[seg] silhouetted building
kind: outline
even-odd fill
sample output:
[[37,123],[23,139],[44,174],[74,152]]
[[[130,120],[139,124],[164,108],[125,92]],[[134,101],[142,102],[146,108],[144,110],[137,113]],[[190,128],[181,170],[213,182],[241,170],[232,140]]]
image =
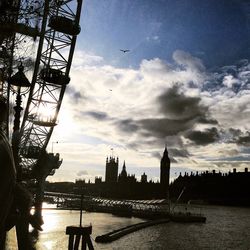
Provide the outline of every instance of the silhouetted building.
[[125,161],[124,162],[121,173],[119,174],[118,181],[121,182],[126,182],[127,180],[128,175],[127,174],[126,168]]
[[147,183],[147,174],[146,176],[145,171],[142,176],[141,174],[141,183]]
[[135,175],[136,174],[130,174],[132,175],[128,175],[127,178],[127,182],[130,183],[136,183],[137,181]]
[[[77,193],[81,193],[83,192],[89,195],[108,198],[125,199],[161,199],[168,198],[169,175],[170,161],[168,157],[167,149],[165,149],[161,162],[161,184],[153,182],[152,180],[148,181],[145,172],[141,176],[141,180],[142,181],[138,182],[134,174],[128,174],[126,167],[125,160],[122,168],[118,178],[118,158],[110,157],[106,158],[106,163],[105,182],[102,182],[101,177],[95,177],[95,183],[91,183],[84,180],[76,180],[75,184],[73,183],[69,185],[63,185],[62,187],[68,190],[71,186],[71,192]],[[47,188],[48,191],[52,190],[56,193],[56,189],[61,190],[60,187],[55,184],[50,184]]]
[[115,160],[115,157],[112,157],[108,158],[107,156],[106,160],[106,164],[105,181],[107,183],[113,183],[117,182],[118,174],[118,156]]
[[102,183],[102,177],[95,177],[95,184]]
[[85,184],[85,179],[77,179],[76,178],[75,183],[77,186],[81,186],[81,185]]
[[244,172],[238,172],[235,167],[232,172],[225,173],[217,172],[213,169],[212,172],[206,171],[199,174],[194,175],[190,175],[186,174],[183,176],[179,175],[179,177],[174,180],[170,187],[170,191],[172,200],[176,200],[179,195],[181,191],[185,186],[185,191],[184,191],[180,202],[184,203],[190,201],[195,202],[197,201],[211,204],[232,205],[250,206],[250,173],[246,168]]
[[167,200],[169,199],[169,180],[170,164],[170,160],[168,156],[168,152],[166,146],[165,148],[162,159],[161,158],[160,171],[160,182],[162,190],[162,192],[166,195],[164,195]]
[[118,178],[118,182],[123,183],[133,183],[137,182],[135,175],[131,175],[127,174],[125,162],[125,160],[123,166],[121,173],[120,173]]

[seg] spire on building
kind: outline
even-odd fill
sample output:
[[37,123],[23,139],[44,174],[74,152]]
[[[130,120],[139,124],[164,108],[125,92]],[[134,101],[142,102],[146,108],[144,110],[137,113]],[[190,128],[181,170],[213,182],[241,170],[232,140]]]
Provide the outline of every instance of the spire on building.
[[126,168],[125,161],[124,162],[122,169],[121,174],[120,174],[122,178],[126,178],[127,176]]
[[170,164],[170,160],[168,154],[167,148],[165,144],[165,148],[162,159],[161,158],[160,169],[160,183],[162,187],[162,190],[165,195],[164,195],[167,200],[169,200],[169,180]]
[[162,159],[161,158],[161,162],[166,162],[164,163],[169,162],[170,162],[170,160],[168,154],[167,146],[165,144],[165,147]]
[[122,170],[126,171],[126,168],[125,161],[124,159],[123,169]]
[[165,149],[163,154],[163,158],[165,156],[168,156],[168,152],[167,147],[165,144]]

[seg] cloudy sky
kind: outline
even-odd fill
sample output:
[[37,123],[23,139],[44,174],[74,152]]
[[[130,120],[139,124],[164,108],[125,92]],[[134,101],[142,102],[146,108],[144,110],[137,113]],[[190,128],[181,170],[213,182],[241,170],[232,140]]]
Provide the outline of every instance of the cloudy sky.
[[[207,1],[191,0],[172,1],[168,0],[102,0],[84,0],[81,20],[81,33],[78,38],[70,75],[71,79],[65,95],[59,117],[59,123],[55,129],[48,149],[53,146],[54,152],[60,152],[64,164],[49,181],[74,181],[77,177],[94,180],[94,176],[102,176],[104,181],[106,156],[112,155],[120,157],[119,172],[125,159],[128,173],[135,174],[138,179],[144,171],[150,179],[157,180],[159,176],[159,161],[166,143],[171,157],[171,178],[185,172],[212,170],[226,172],[236,167],[240,172],[246,167],[250,167],[250,64],[249,60],[250,50],[250,2],[241,0],[211,0]],[[129,53],[123,53],[119,49],[129,49]]]

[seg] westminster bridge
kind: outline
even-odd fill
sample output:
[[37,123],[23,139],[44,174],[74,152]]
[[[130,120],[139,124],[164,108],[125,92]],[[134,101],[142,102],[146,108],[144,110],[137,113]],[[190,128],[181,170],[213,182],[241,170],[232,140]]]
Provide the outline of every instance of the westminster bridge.
[[45,201],[55,204],[58,209],[63,209],[76,210],[80,209],[82,199],[82,209],[91,212],[105,212],[125,216],[151,217],[160,215],[167,214],[169,210],[169,205],[165,199],[140,200],[118,199],[110,199],[91,196],[75,194],[54,192],[45,192]]

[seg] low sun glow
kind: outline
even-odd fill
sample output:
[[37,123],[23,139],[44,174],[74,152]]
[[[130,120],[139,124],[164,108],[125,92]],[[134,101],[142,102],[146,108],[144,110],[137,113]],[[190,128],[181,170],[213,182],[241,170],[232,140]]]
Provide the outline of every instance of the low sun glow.
[[53,119],[53,118],[55,115],[55,110],[49,107],[40,105],[40,106],[37,112],[37,119],[44,121],[48,121],[52,119]]
[[61,136],[63,136],[65,139],[65,136],[72,134],[73,131],[77,131],[77,126],[76,122],[75,122],[73,117],[69,110],[65,109],[62,109],[60,112],[58,120],[58,124],[55,128],[54,133],[55,131],[55,138],[58,138],[59,141]]

